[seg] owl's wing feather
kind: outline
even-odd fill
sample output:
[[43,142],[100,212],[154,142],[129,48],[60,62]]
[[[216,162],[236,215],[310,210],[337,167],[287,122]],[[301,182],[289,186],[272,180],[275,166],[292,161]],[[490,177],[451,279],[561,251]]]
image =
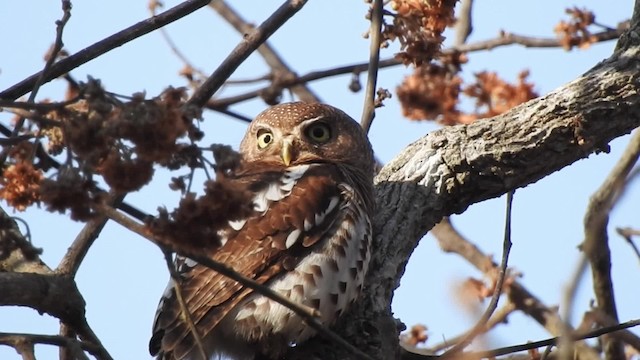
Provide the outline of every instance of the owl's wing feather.
[[[230,223],[228,227],[222,230],[223,246],[211,255],[212,259],[230,266],[243,275],[264,284],[290,270],[316,245],[320,244],[323,236],[339,216],[341,204],[345,201],[338,183],[342,175],[335,165],[316,164],[312,165],[301,165],[282,171],[258,171],[253,174],[240,175],[238,180],[247,182],[254,191],[254,214],[246,219]],[[249,294],[253,291],[216,272],[187,259],[179,259],[178,264],[182,280],[180,284],[182,294],[199,333],[203,337],[210,333],[223,317]],[[193,349],[195,342],[185,322],[175,295],[175,289],[171,285],[161,300],[154,325],[153,336],[149,345],[151,354],[161,353],[171,354],[169,358],[181,359]]]

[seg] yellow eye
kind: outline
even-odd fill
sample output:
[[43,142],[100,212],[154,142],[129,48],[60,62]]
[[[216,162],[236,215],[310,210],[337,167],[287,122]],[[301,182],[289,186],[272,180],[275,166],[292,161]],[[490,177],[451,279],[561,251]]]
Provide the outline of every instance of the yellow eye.
[[274,138],[272,133],[271,131],[262,129],[263,130],[259,130],[257,134],[258,146],[261,150],[265,148],[272,143]]
[[315,142],[320,143],[324,143],[328,141],[331,137],[331,132],[329,126],[323,123],[318,123],[310,126],[305,130],[306,134],[309,138]]

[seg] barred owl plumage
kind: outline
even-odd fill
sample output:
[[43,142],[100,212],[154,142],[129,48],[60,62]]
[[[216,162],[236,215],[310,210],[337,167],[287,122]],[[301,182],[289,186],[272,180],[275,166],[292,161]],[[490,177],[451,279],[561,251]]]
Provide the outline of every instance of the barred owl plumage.
[[[223,245],[212,257],[294,301],[319,311],[323,324],[330,325],[345,311],[361,290],[370,257],[371,235],[371,217],[373,206],[373,155],[367,136],[356,122],[343,112],[328,105],[294,102],[275,106],[259,114],[250,125],[240,146],[244,164],[234,179],[245,182],[255,193],[253,198],[254,212],[246,219],[231,222],[221,232]],[[219,355],[236,359],[252,359],[256,354],[276,359],[284,353],[290,344],[301,343],[316,333],[289,309],[219,274],[188,259],[177,258],[184,300],[202,340],[207,357]],[[151,354],[169,360],[201,358],[193,335],[184,321],[171,281],[157,310],[150,347]]]

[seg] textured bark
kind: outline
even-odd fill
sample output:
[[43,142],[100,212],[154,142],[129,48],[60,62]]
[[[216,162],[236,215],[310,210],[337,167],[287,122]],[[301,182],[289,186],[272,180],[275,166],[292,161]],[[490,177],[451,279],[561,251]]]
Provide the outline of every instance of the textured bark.
[[0,272],[0,306],[23,306],[30,307],[42,313],[46,313],[59,319],[69,324],[82,324],[85,320],[85,303],[78,290],[73,278],[54,275],[47,275],[31,273]]
[[[378,210],[374,222],[375,252],[363,296],[355,306],[349,317],[336,326],[336,330],[354,344],[374,357],[387,359],[398,358],[398,330],[390,309],[393,292],[397,287],[411,253],[425,233],[444,216],[462,212],[471,204],[499,196],[511,190],[526,186],[595,152],[608,151],[608,142],[617,137],[627,134],[640,125],[640,48],[636,45],[638,37],[635,22],[624,38],[626,46],[579,78],[545,96],[521,105],[502,115],[463,126],[448,127],[429,134],[412,144],[382,169],[376,180]],[[292,358],[348,359],[353,357],[334,345],[329,345],[318,339],[296,349]]]

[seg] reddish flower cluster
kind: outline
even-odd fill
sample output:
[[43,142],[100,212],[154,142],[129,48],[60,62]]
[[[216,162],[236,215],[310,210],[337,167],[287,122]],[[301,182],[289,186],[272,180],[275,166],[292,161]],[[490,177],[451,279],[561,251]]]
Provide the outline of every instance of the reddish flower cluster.
[[413,64],[417,66],[431,61],[439,51],[444,38],[442,34],[447,26],[451,26],[455,22],[454,13],[455,0],[395,0],[391,2],[393,20],[393,24],[384,24],[383,35],[385,42],[397,39],[400,43],[402,51],[396,55],[406,64]]
[[562,46],[565,50],[571,50],[574,46],[585,50],[593,43],[597,41],[596,37],[592,35],[588,28],[588,27],[594,23],[595,19],[594,13],[585,9],[580,9],[577,7],[565,9],[565,12],[571,16],[570,21],[561,21],[555,26],[554,31],[559,38]]
[[460,118],[460,112],[457,108],[462,80],[458,75],[452,74],[443,66],[435,64],[427,64],[416,68],[413,74],[405,78],[402,84],[396,88],[398,98],[402,105],[403,115],[412,120],[434,120],[447,125],[458,123]]
[[[524,71],[520,73],[516,84],[510,84],[498,77],[496,73],[490,72],[483,72],[475,74],[476,81],[471,84],[465,85],[462,78],[458,75],[457,70],[464,61],[460,59],[456,60],[441,58],[441,64],[435,63],[421,66],[415,69],[413,74],[405,78],[403,82],[397,89],[397,94],[403,109],[403,115],[412,120],[430,120],[437,121],[445,125],[467,124],[481,118],[491,117],[502,113],[521,103],[525,102],[538,96],[533,89],[533,84],[527,82],[528,72]],[[467,113],[460,110],[459,105],[461,94],[476,100],[476,108],[474,112]]]
[[251,193],[236,182],[229,181],[223,173],[218,173],[217,179],[205,182],[204,196],[197,196],[193,193],[187,193],[180,202],[179,206],[170,213],[165,208],[160,208],[158,217],[147,221],[147,225],[151,232],[158,241],[167,244],[178,244],[182,249],[189,248],[194,251],[201,251],[205,249],[213,250],[220,246],[220,239],[217,231],[223,227],[230,220],[236,220],[247,216],[252,209],[251,204]]

